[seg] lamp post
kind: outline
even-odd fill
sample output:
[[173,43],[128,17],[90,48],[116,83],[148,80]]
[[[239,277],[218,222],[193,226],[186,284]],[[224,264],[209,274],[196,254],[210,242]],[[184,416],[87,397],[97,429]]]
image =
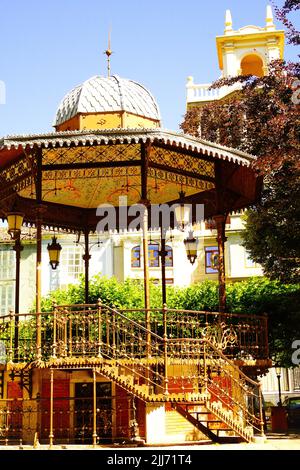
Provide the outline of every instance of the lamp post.
[[8,232],[13,240],[15,241],[13,248],[16,254],[15,275],[15,326],[15,330],[14,343],[15,353],[18,354],[19,340],[19,311],[20,289],[20,268],[21,252],[23,249],[21,242],[21,229],[23,222],[24,214],[20,212],[11,212],[7,214]]
[[61,249],[62,249],[61,245],[57,242],[57,239],[54,235],[51,242],[47,247],[49,255],[49,262],[53,270],[55,270],[59,264],[60,254]]
[[88,304],[89,300],[89,269],[91,257],[91,250],[95,245],[96,247],[97,245],[98,249],[103,242],[99,240],[99,233],[97,242],[90,243],[89,240],[89,231],[88,229],[84,231],[84,243],[81,243],[80,240],[81,236],[81,232],[78,233],[78,236],[76,242],[75,240],[75,245],[78,246],[82,246],[84,250],[84,254],[82,256],[84,263],[85,274],[84,278],[85,286],[85,303]]
[[279,401],[278,403],[280,407],[282,406],[281,389],[281,381],[280,383],[281,375],[281,368],[280,366],[276,366],[275,369],[278,382],[278,389],[279,397]]

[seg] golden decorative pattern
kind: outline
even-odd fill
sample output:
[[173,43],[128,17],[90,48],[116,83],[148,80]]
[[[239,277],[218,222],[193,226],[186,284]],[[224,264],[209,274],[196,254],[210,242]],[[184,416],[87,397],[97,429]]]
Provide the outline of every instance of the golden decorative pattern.
[[81,146],[77,147],[57,148],[43,149],[43,165],[60,164],[91,163],[97,163],[125,161],[140,161],[140,144],[116,144],[114,145]]
[[192,156],[184,154],[181,152],[152,146],[149,160],[150,163],[162,165],[179,170],[184,171],[188,171],[196,175],[209,177],[214,178],[214,163],[203,160],[200,156]]
[[[15,162],[5,169],[1,170],[1,186],[0,190],[1,198],[10,194],[14,192],[18,192],[33,185],[32,166],[34,165],[34,161],[33,157],[26,158],[25,156]],[[30,191],[32,194],[32,187]]]
[[148,176],[157,180],[164,181],[182,186],[195,189],[198,191],[196,192],[209,190],[214,188],[214,184],[206,181],[204,181],[183,175],[176,174],[169,171],[152,168],[148,168]]
[[[140,198],[140,188],[141,180],[139,167],[131,167],[123,168],[120,167],[116,168],[100,168],[44,171],[42,184],[43,200],[46,202],[52,202],[58,204],[87,208],[96,208],[101,204],[105,203],[115,205],[119,205],[119,196],[127,196],[130,204],[137,202]],[[21,196],[29,198],[32,197],[29,187],[20,192]]]

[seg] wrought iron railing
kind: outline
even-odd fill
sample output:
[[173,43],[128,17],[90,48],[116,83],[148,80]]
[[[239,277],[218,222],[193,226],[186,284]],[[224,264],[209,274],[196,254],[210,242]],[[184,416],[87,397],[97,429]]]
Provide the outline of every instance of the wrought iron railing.
[[210,395],[208,408],[228,423],[233,423],[247,433],[252,432],[259,434],[264,434],[263,406],[262,395],[260,382],[253,380],[246,375],[213,344],[208,340],[204,339],[204,358],[205,366],[204,368],[206,388]]
[[[253,315],[229,313],[224,313],[201,311],[196,311],[177,309],[165,309],[167,322],[167,338],[199,338],[204,334],[220,349],[229,357],[233,358],[262,359],[268,358],[267,315]],[[147,326],[146,314],[148,311],[148,328],[152,331],[159,335],[163,335],[163,321],[164,309],[153,309],[146,311],[143,309],[124,309],[120,311],[127,317],[136,319],[141,325]]]
[[[100,357],[106,354],[112,357],[123,352],[125,357],[138,358],[146,356],[161,356],[164,350],[160,338],[164,337],[172,340],[175,348],[177,338],[188,340],[199,339],[204,335],[229,358],[240,359],[268,359],[267,316],[242,315],[227,313],[203,312],[195,311],[163,309],[144,310],[142,309],[118,310],[105,306],[99,304],[63,306],[54,306],[53,311],[36,314],[12,314],[0,317],[0,362],[32,362],[37,359],[48,360],[52,357]],[[37,344],[37,332],[40,327],[41,345]]]
[[[50,397],[40,397],[29,399],[0,399],[0,446],[12,444],[17,445],[33,445],[37,440],[42,444],[49,444],[49,435],[53,434],[55,443],[74,444],[93,444],[94,424],[95,419],[97,438],[97,443],[107,443],[113,441],[128,441],[132,438],[131,421],[134,416],[134,404],[132,395],[122,396],[97,397],[96,407],[93,406],[93,397],[80,398],[60,396],[54,396],[53,401],[52,419],[50,419],[51,412]],[[140,426],[141,437],[144,437],[142,433],[143,426]],[[126,411],[126,420],[124,411]],[[141,419],[137,416],[137,420]]]

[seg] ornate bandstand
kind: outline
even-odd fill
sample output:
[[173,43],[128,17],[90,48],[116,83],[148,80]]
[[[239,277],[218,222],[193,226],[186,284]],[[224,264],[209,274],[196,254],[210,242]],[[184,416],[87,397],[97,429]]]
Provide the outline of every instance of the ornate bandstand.
[[[256,377],[269,367],[266,317],[226,313],[224,250],[225,222],[228,214],[253,204],[259,196],[262,182],[251,165],[256,158],[242,152],[161,128],[159,109],[152,95],[138,83],[115,76],[101,77],[95,76],[67,94],[58,108],[54,124],[55,132],[40,135],[10,136],[0,140],[0,216],[8,221],[16,252],[16,288],[15,309],[0,318],[0,445],[13,442],[77,443],[96,445],[114,441],[151,444],[205,440],[217,442],[240,439],[248,441],[263,433],[262,395]],[[152,207],[162,204],[166,207],[189,205],[191,224],[199,223],[197,207],[204,207],[203,218],[215,220],[219,253],[219,312],[169,310],[165,304],[159,309],[151,309],[149,294],[148,251],[148,230],[153,227]],[[103,214],[98,208],[108,207],[114,211],[115,230],[125,229],[120,221],[124,196],[128,207],[138,204],[144,207],[140,227],[143,233],[145,308],[141,310],[118,310],[102,304],[100,298],[97,304],[89,304],[89,236],[96,231]],[[57,239],[49,247],[54,265],[59,251],[59,231],[84,235],[86,248],[85,265],[85,305],[53,305],[52,311],[42,312],[41,304],[42,235],[46,230],[55,231]],[[36,228],[36,312],[19,312],[20,236],[21,224]],[[177,222],[172,211],[168,225],[173,228]],[[127,211],[126,230],[134,217]]]

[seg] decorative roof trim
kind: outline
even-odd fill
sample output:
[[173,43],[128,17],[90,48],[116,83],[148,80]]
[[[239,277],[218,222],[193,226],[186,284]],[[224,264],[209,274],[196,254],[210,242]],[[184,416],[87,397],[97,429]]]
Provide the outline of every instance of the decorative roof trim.
[[94,130],[89,132],[86,130],[75,131],[53,132],[45,134],[10,136],[0,139],[0,150],[8,149],[45,148],[50,148],[68,146],[72,145],[79,146],[118,144],[126,144],[131,143],[135,144],[144,142],[160,143],[174,147],[188,150],[197,153],[201,153],[219,159],[231,161],[240,165],[249,166],[256,160],[255,156],[246,153],[239,150],[233,149],[185,134],[158,128],[156,129],[120,129]]

